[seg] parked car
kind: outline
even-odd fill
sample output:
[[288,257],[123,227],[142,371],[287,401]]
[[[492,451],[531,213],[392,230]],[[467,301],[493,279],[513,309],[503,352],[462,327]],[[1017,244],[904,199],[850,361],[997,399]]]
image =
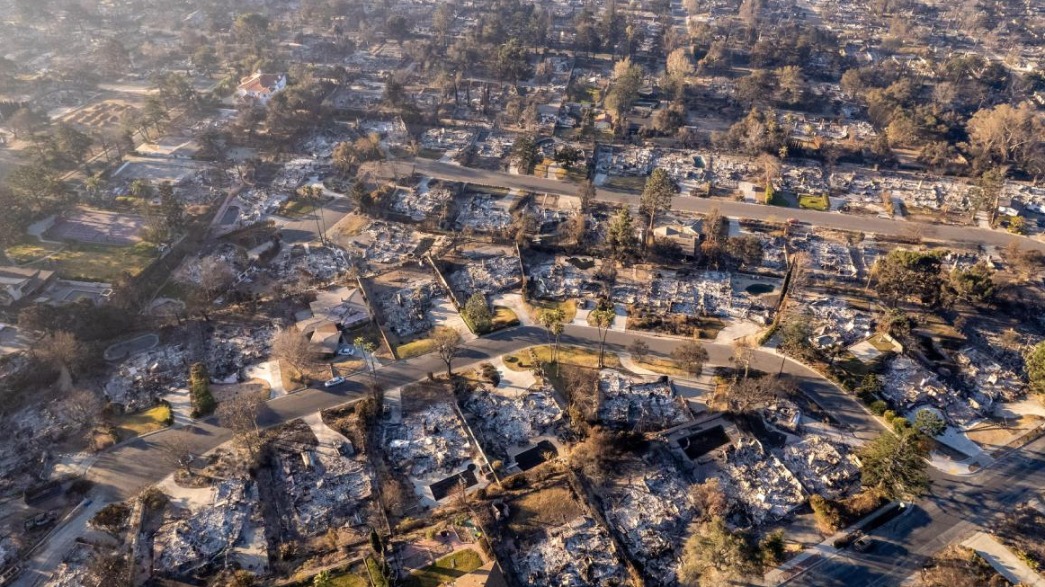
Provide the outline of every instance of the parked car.
[[355,356],[355,348],[351,346],[348,346],[337,349],[337,356]]
[[336,386],[342,384],[347,380],[342,376],[337,376],[323,383],[324,387],[328,388]]
[[853,541],[852,548],[859,552],[864,552],[870,549],[873,545],[873,539],[867,536],[862,536],[854,542]]

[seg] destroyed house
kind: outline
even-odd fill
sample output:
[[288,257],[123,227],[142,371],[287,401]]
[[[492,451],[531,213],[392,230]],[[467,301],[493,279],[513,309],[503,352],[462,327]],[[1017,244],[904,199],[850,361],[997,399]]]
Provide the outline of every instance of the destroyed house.
[[10,306],[39,291],[52,280],[55,274],[51,271],[10,266],[1,266],[0,271],[0,306]]

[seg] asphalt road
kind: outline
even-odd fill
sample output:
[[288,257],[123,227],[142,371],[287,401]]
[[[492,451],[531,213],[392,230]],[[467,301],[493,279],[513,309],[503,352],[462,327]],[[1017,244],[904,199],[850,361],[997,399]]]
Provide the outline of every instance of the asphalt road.
[[[114,499],[125,499],[160,480],[178,467],[173,454],[164,447],[188,445],[192,453],[201,454],[230,439],[231,432],[219,426],[213,417],[199,421],[192,427],[169,429],[131,441],[102,454],[88,472],[88,478],[95,482],[99,493]],[[872,438],[880,428],[854,399],[843,393],[806,366],[766,351],[755,351],[751,368],[775,373],[781,371],[796,378],[801,388],[838,421],[842,429],[862,439]],[[348,382],[331,389],[309,389],[267,402],[259,418],[262,426],[272,426],[364,397],[370,376],[362,371],[348,378]],[[482,337],[466,345],[454,363],[455,369],[483,361],[530,346],[548,343],[547,333],[539,327],[519,326]],[[446,367],[435,353],[385,365],[377,371],[378,382],[387,390],[425,379],[429,373],[442,373]],[[680,343],[676,340],[637,333],[610,331],[607,336],[607,349],[624,350],[635,338],[641,338],[649,344],[652,354],[667,356]],[[570,325],[561,338],[562,344],[597,346],[598,335],[595,328]],[[726,344],[706,344],[711,364],[727,365],[734,349]]]
[[[777,207],[718,199],[678,196],[673,200],[673,209],[690,212],[705,213],[716,207],[726,217],[782,221],[791,218],[817,227],[901,237],[915,237],[970,245],[1002,247],[1017,240],[1023,249],[1034,249],[1045,252],[1045,242],[1004,232],[972,226],[958,226],[889,219],[872,216],[847,215],[842,213]],[[440,179],[564,195],[576,195],[579,186],[567,182],[479,169],[474,169],[428,159],[417,158],[408,162],[389,163],[382,166],[382,171],[391,178],[393,165],[398,175],[403,176],[413,172]],[[597,199],[604,202],[638,206],[639,194],[598,187]]]
[[909,511],[869,533],[874,540],[871,548],[861,554],[849,549],[836,558],[823,558],[806,565],[808,570],[782,585],[810,587],[875,587],[898,584],[925,565],[935,552],[954,542],[988,526],[992,519],[1011,510],[1013,506],[1039,494],[1045,486],[1045,437],[999,459],[987,469],[971,476],[954,477],[935,472],[930,494],[913,505]]

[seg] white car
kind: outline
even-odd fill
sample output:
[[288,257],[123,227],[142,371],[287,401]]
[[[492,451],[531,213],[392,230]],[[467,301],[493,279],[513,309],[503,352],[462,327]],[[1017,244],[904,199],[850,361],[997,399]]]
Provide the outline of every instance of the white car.
[[342,384],[347,380],[342,376],[337,376],[333,378],[324,382],[324,387],[330,388]]
[[351,346],[346,346],[348,347],[343,347],[338,349],[336,354],[339,356],[355,356],[355,348]]

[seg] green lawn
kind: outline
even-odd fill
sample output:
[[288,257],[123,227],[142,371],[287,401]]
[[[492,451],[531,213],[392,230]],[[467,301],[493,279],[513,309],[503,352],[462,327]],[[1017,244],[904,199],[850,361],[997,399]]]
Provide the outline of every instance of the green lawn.
[[564,322],[568,324],[573,321],[577,313],[577,301],[572,299],[560,302],[556,302],[541,300],[531,300],[527,303],[532,316],[536,321],[539,311],[543,309],[562,309],[564,316]]
[[492,331],[494,331],[509,327],[518,325],[520,322],[516,313],[511,308],[500,306],[495,306],[494,310],[495,310],[492,322]]
[[[517,371],[523,371],[532,369],[531,350],[535,354],[538,362],[545,363],[550,362],[554,348],[553,345],[540,345],[518,351],[504,356],[504,363],[507,368]],[[598,362],[598,349],[563,345],[559,346],[558,358],[561,363],[575,365],[583,367],[596,367]],[[614,353],[607,351],[604,357],[604,363],[607,368],[620,368],[620,358]]]
[[429,337],[419,339],[397,346],[396,353],[400,359],[406,359],[426,354],[435,351],[436,341],[431,337],[437,329],[447,327],[438,326],[431,332]]
[[354,573],[347,573],[330,577],[330,587],[370,587],[370,582],[365,576]]
[[483,563],[481,556],[473,550],[465,549],[438,560],[434,564],[411,573],[402,584],[406,587],[438,587],[462,576],[481,567]]
[[39,242],[35,240],[27,240],[24,242],[7,248],[5,252],[10,261],[16,264],[23,264],[38,260],[60,249],[63,245],[57,244]]
[[59,245],[27,242],[8,248],[5,252],[14,263],[26,263],[53,253],[49,261],[29,266],[56,270],[60,278],[83,281],[112,282],[126,271],[135,277],[157,257],[156,247],[148,243],[140,243],[129,246],[105,246],[70,243],[63,248]]
[[800,195],[798,198],[799,207],[803,209],[808,209],[820,211],[828,211],[830,207],[829,198],[825,195]]
[[623,191],[640,192],[645,188],[646,177],[630,176],[623,177],[621,176],[611,176],[604,182],[603,187],[610,189],[615,189]]
[[171,418],[171,411],[167,404],[160,404],[152,408],[139,412],[122,416],[116,419],[114,423],[118,436],[121,441],[167,427],[167,423]]
[[332,201],[332,198],[323,198],[317,201],[309,200],[302,198],[295,198],[287,201],[280,209],[278,213],[281,215],[294,218],[301,217],[311,213],[318,208]]

